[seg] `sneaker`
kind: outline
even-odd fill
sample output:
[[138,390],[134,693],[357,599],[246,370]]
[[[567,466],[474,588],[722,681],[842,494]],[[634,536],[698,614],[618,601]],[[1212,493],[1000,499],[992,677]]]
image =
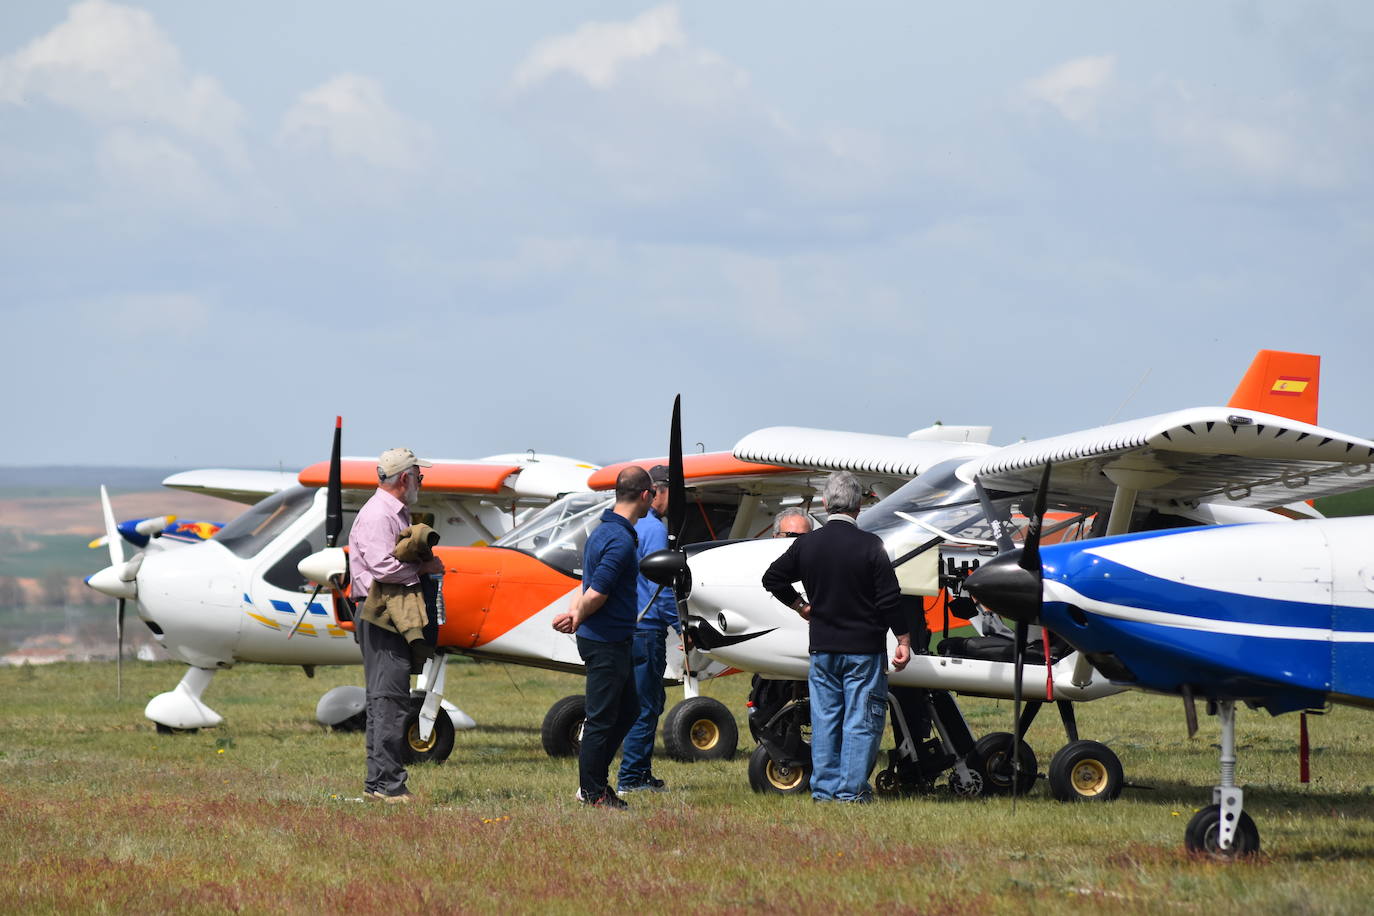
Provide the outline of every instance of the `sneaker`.
[[582,804],[597,808],[621,810],[628,809],[629,805],[613,791],[608,788],[603,794],[596,798],[588,800],[579,789],[578,797]]
[[641,782],[627,783],[621,782],[618,787],[618,792],[622,794],[634,792],[641,792],[645,791],[658,792],[666,791],[666,783],[662,780],[651,776],[646,780]]
[[384,795],[377,792],[377,797],[384,803],[390,805],[406,805],[417,801],[417,797],[407,790],[395,795]]

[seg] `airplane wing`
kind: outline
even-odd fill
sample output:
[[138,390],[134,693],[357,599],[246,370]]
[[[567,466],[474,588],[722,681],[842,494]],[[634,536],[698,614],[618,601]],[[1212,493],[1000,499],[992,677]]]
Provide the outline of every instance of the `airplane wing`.
[[865,485],[880,496],[884,496],[940,462],[959,457],[975,458],[995,451],[995,447],[986,444],[987,427],[936,427],[917,431],[905,437],[798,427],[770,427],[750,433],[736,444],[733,453],[739,459],[822,471],[847,470],[855,473]]
[[165,487],[202,494],[242,503],[253,504],[271,494],[294,485],[296,481],[293,474],[280,471],[229,469],[201,469],[181,472],[172,475],[161,481]]
[[1008,491],[1033,490],[1046,461],[1055,464],[1050,496],[1109,506],[1118,486],[1139,491],[1139,504],[1160,508],[1209,502],[1268,509],[1320,496],[1362,489],[1374,483],[1374,442],[1279,416],[1228,407],[1193,408],[1044,439],[1018,443],[966,463],[958,471],[962,480],[980,478],[989,489]]
[[[425,468],[421,504],[430,496],[467,496],[491,498],[505,505],[542,505],[566,493],[587,490],[587,475],[596,469],[595,465],[551,456],[546,459],[505,455],[477,461],[461,461],[434,459],[431,467]],[[341,463],[341,482],[344,490],[375,490],[378,484],[375,458],[346,458]],[[322,487],[328,483],[328,461],[315,463],[301,471],[298,478],[300,485]]]

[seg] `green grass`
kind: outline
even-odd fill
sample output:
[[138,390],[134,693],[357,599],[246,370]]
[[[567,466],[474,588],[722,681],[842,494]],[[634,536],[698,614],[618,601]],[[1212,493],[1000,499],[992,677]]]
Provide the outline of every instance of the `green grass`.
[[[961,801],[943,794],[855,808],[813,805],[804,798],[754,795],[748,790],[744,759],[700,764],[655,763],[671,792],[632,796],[630,813],[584,810],[574,802],[575,762],[544,757],[537,730],[550,703],[582,688],[579,678],[529,669],[464,663],[450,667],[451,698],[480,724],[459,736],[448,764],[412,769],[411,785],[426,804],[397,809],[361,802],[362,737],[327,733],[313,722],[314,703],[326,688],[360,679],[358,668],[326,669],[309,681],[296,669],[249,666],[217,676],[204,699],[227,718],[224,727],[192,735],[158,736],[140,713],[147,697],[172,688],[184,669],[172,664],[126,663],[124,700],[116,701],[111,663],[0,670],[0,908],[6,911],[491,912],[869,912],[883,910],[962,913],[1077,912],[1364,912],[1374,888],[1374,783],[1366,714],[1345,708],[1311,720],[1314,782],[1297,784],[1297,718],[1240,713],[1240,774],[1265,847],[1258,862],[1227,864],[1189,858],[1182,851],[1183,824],[1208,797],[1217,770],[1215,721],[1204,718],[1198,739],[1186,739],[1177,700],[1131,694],[1079,707],[1080,731],[1117,749],[1134,788],[1110,805],[1061,805],[1048,799],[1043,780],[1013,813],[1009,800]],[[1008,704],[968,699],[961,702],[977,734],[1006,728]],[[1045,714],[1028,735],[1044,767],[1063,738],[1055,717]],[[707,691],[742,713],[746,679],[728,677]]]

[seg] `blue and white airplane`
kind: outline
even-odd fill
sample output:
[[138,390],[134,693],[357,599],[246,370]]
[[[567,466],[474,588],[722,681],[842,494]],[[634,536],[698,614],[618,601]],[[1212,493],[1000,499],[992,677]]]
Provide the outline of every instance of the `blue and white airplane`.
[[[1003,553],[970,576],[965,587],[981,603],[1016,622],[1018,632],[1039,623],[1065,639],[1113,683],[1183,696],[1191,734],[1196,728],[1193,698],[1204,698],[1221,723],[1220,784],[1214,788],[1212,804],[1195,814],[1184,834],[1188,850],[1230,857],[1259,852],[1259,833],[1243,806],[1243,791],[1236,783],[1235,711],[1237,702],[1277,714],[1320,708],[1332,703],[1374,707],[1374,517],[1237,525],[1138,533],[1040,547],[1036,530],[1022,547]],[[1037,500],[1040,516],[1055,488],[1047,465]],[[1360,457],[1369,465],[1374,449],[1364,448]]]

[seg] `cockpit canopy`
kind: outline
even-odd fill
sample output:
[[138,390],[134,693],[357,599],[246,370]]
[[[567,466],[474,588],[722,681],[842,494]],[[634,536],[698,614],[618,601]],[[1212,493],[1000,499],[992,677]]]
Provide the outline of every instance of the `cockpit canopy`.
[[531,554],[550,566],[568,575],[580,578],[583,550],[587,537],[600,521],[603,511],[614,504],[614,493],[589,492],[569,495],[549,505],[495,541],[492,546],[516,549]]

